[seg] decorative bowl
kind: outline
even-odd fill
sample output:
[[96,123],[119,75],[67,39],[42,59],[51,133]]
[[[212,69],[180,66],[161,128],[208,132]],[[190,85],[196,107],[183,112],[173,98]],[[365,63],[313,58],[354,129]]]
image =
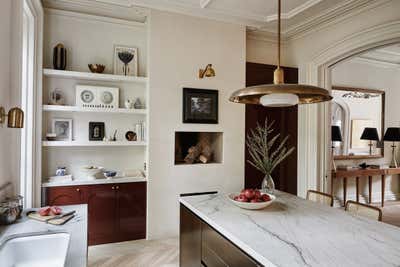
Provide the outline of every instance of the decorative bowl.
[[99,64],[88,64],[88,66],[91,72],[94,73],[103,73],[105,69],[105,65]]
[[117,173],[116,171],[108,170],[109,171],[105,171],[104,170],[103,175],[108,179],[115,177]]
[[103,167],[95,166],[83,166],[81,169],[81,171],[85,176],[88,179],[96,179],[96,175],[100,173],[104,169]]
[[255,203],[247,202],[241,202],[234,200],[234,197],[239,195],[241,193],[232,193],[227,195],[228,199],[235,205],[243,209],[254,210],[264,209],[265,208],[271,204],[276,200],[276,197],[274,195],[268,194],[266,194],[270,196],[271,200],[266,202],[259,202]]

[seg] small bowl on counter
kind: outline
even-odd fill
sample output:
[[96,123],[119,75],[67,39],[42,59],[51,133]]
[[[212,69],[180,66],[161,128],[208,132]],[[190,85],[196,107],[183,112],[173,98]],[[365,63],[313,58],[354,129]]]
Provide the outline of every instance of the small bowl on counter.
[[100,174],[103,170],[104,169],[103,167],[95,166],[83,166],[81,169],[81,171],[88,180],[92,180],[97,179],[98,174]]
[[117,175],[117,171],[109,170],[107,170],[103,172],[103,174],[106,179],[111,179],[113,178]]

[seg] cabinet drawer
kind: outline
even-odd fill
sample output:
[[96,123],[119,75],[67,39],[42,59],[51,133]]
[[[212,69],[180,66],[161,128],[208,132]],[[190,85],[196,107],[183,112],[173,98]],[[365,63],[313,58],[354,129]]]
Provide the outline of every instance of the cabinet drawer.
[[86,203],[85,196],[87,190],[87,186],[63,186],[61,187],[52,187],[46,188],[46,198],[45,205],[73,205],[84,204]]
[[227,266],[232,267],[253,267],[260,266],[246,254],[205,223],[202,223],[202,261],[206,266],[211,267],[223,267]]

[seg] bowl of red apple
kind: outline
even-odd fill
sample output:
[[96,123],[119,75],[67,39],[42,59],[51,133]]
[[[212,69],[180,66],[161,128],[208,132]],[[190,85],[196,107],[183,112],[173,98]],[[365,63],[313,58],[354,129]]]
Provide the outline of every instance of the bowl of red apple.
[[265,208],[271,204],[276,198],[273,194],[263,193],[259,190],[255,189],[244,189],[239,193],[232,193],[228,195],[228,199],[235,205],[243,209],[256,210]]

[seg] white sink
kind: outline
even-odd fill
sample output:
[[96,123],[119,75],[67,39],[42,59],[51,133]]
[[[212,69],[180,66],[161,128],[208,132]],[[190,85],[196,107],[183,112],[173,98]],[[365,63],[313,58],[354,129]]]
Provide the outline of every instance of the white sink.
[[0,261],[2,267],[63,267],[65,263],[65,259],[68,251],[70,236],[68,233],[51,233],[48,232],[44,233],[40,233],[25,235],[20,235],[10,238],[1,245],[0,252]]

